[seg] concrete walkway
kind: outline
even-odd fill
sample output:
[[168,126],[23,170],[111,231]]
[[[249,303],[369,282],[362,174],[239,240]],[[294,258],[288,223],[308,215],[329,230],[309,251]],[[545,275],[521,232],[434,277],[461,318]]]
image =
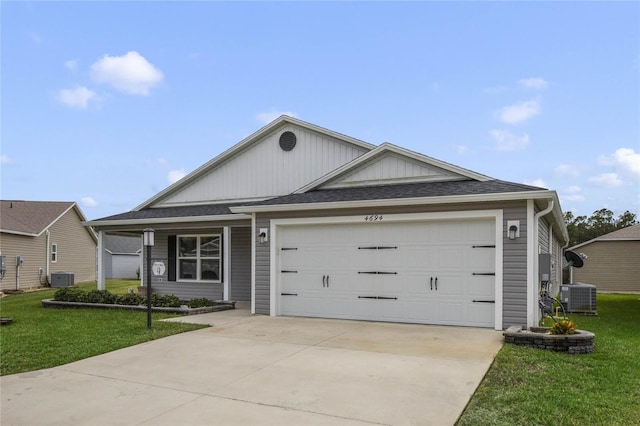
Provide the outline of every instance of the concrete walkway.
[[501,332],[483,329],[282,317],[252,316],[244,309],[176,319],[182,321],[210,323],[214,327],[169,337],[54,368],[0,378],[1,400],[1,425],[338,425],[392,424],[453,425],[486,372],[501,345]]

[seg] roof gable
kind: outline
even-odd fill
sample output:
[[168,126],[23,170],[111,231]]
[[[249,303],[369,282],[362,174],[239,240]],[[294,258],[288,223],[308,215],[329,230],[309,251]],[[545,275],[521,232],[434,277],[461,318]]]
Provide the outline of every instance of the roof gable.
[[301,193],[317,189],[323,189],[383,185],[392,185],[406,183],[460,180],[470,180],[484,181],[491,180],[491,178],[471,171],[388,143],[384,143],[375,149],[326,175],[316,181],[297,190],[296,193]]
[[[345,164],[373,149],[374,145],[286,116],[282,116],[205,164],[174,184],[139,206],[134,210],[139,210],[148,207],[161,207],[263,199],[287,194]],[[283,132],[292,132],[297,138],[295,147],[288,151],[281,148],[279,141]]]
[[0,216],[1,220],[0,227],[2,232],[31,236],[38,236],[52,225],[65,214],[75,206],[81,221],[86,220],[83,215],[79,210],[75,202],[55,202],[33,201],[2,200],[0,203]]

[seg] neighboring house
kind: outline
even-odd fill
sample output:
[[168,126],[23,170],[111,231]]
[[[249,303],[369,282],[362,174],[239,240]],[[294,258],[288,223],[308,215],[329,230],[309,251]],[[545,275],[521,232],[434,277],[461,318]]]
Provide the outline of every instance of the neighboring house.
[[[140,236],[145,228],[155,228],[155,244],[152,249],[153,291],[189,298],[201,297],[250,301],[252,313],[486,327],[502,329],[512,325],[536,325],[538,317],[538,253],[552,253],[552,283],[561,284],[562,249],[568,238],[556,191],[499,180],[387,143],[377,146],[283,115],[129,212],[87,222],[99,233],[99,245],[107,232],[129,233]],[[104,275],[100,275],[98,285],[104,285]]]
[[597,292],[640,293],[640,223],[613,232],[574,246],[568,249],[573,251],[587,255],[582,268],[572,268],[573,282],[581,282],[596,285]]
[[139,236],[119,235],[104,235],[104,248],[105,252],[104,259],[104,273],[106,279],[138,279],[141,265],[142,240]]
[[[51,273],[60,272],[73,272],[75,282],[96,281],[96,252],[97,238],[94,232],[82,224],[86,219],[75,202],[57,202],[2,200],[0,204],[0,255],[4,257],[5,269],[1,273],[0,290],[16,290],[50,284]],[[18,258],[23,259],[19,267]]]

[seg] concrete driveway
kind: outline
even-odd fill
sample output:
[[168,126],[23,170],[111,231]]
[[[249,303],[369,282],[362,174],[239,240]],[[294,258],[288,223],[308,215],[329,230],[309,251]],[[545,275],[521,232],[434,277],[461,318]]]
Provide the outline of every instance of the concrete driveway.
[[55,368],[1,377],[1,425],[245,425],[337,425],[396,424],[450,425],[455,422],[489,367],[502,342],[501,332],[483,329],[282,317],[252,316],[244,309],[177,319],[182,321],[211,323],[214,327],[168,337]]

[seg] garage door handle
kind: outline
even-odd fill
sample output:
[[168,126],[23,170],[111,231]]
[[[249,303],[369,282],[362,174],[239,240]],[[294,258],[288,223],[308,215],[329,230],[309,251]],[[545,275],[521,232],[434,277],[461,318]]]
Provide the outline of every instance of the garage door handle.
[[323,287],[326,287],[326,277],[327,276],[323,275]]
[[433,291],[433,277],[430,277],[430,290]]
[[326,280],[326,287],[329,287],[329,281],[330,277],[331,276],[327,275]]
[[438,277],[436,277],[435,280],[435,289],[437,292],[438,288]]

